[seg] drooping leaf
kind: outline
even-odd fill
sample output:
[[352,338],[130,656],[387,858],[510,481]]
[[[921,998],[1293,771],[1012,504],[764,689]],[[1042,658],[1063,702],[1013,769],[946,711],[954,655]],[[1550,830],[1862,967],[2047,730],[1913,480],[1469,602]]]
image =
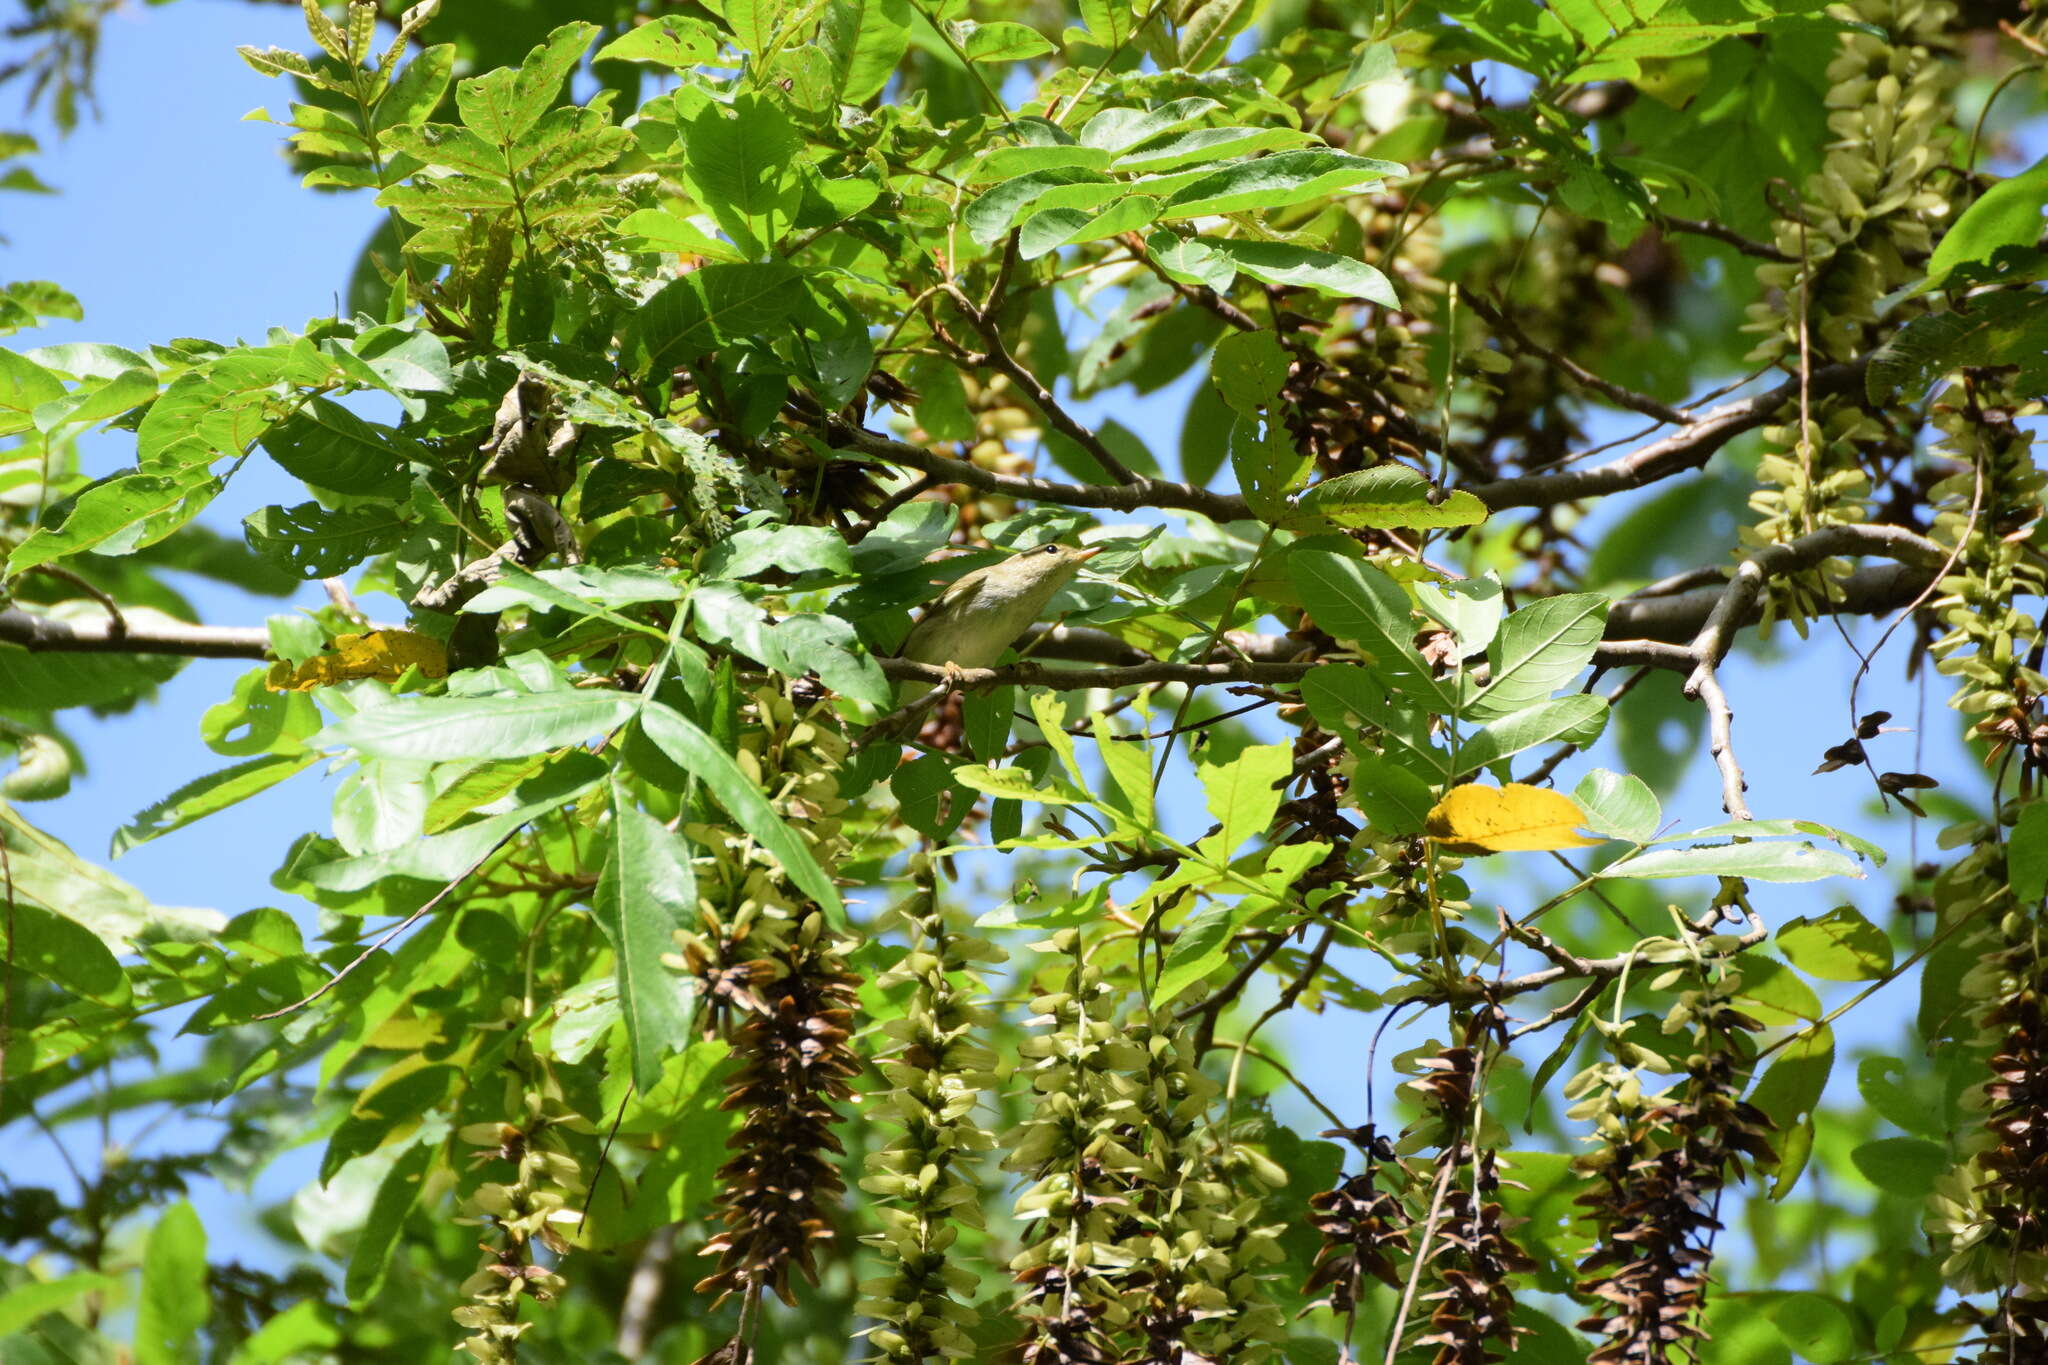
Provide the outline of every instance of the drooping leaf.
[[1413,646],[1414,627],[1411,604],[1403,590],[1381,571],[1357,559],[1323,550],[1297,549],[1287,557],[1290,577],[1315,622],[1338,639],[1356,641],[1370,658],[1374,669],[1391,685],[1442,715],[1454,711],[1457,699],[1450,685],[1437,679]]
[[136,1365],[180,1365],[196,1356],[195,1339],[210,1317],[213,1300],[207,1285],[207,1238],[203,1224],[189,1202],[180,1199],[163,1211],[152,1228],[144,1249],[141,1294],[136,1306],[134,1352]]
[[112,838],[110,856],[116,858],[135,847],[182,828],[258,794],[299,773],[317,761],[317,754],[263,755],[195,779],[135,814]]
[[689,848],[682,838],[641,809],[615,779],[612,787],[610,840],[591,910],[612,944],[617,996],[626,1026],[635,1084],[645,1093],[659,1081],[664,1055],[687,1044],[690,1037],[689,977],[670,971],[661,959],[674,949],[676,931],[697,926],[697,887]]
[[80,495],[60,524],[39,526],[7,555],[6,568],[10,575],[89,550],[102,554],[126,554],[161,541],[189,522],[218,494],[223,484],[201,463],[173,473],[128,472],[91,487]]
[[730,755],[707,734],[667,705],[650,701],[639,714],[642,731],[678,766],[698,777],[715,798],[764,849],[774,856],[794,883],[820,907],[834,924],[844,925],[844,911],[837,888],[812,853]]
[[1281,786],[1292,770],[1293,756],[1291,745],[1249,745],[1230,761],[1220,764],[1205,764],[1198,768],[1208,808],[1221,827],[1215,837],[1219,850],[1227,857],[1247,840],[1266,831],[1282,798]]

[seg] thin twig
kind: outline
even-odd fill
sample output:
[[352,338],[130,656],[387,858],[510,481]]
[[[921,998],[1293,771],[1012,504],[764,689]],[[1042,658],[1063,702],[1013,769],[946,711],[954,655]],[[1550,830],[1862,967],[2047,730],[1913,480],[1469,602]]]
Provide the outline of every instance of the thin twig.
[[330,976],[325,982],[303,999],[274,1011],[252,1016],[252,1022],[265,1021],[295,1012],[313,1003],[337,986],[372,956],[441,903],[517,833],[516,829],[509,831],[425,903],[392,928],[381,935],[359,955]]
[[971,368],[989,367],[1009,378],[1054,429],[1082,448],[1120,485],[1141,483],[1141,477],[1127,467],[1101,440],[1098,435],[1067,413],[1047,387],[1010,354],[992,317],[976,306],[964,293],[949,285],[943,290],[980,334],[987,351],[963,358]]

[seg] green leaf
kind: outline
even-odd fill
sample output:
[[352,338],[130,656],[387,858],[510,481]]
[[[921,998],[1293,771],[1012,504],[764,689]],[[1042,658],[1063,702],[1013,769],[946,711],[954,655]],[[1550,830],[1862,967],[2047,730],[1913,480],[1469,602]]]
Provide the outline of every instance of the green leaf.
[[45,1281],[23,1279],[0,1297],[0,1340],[24,1332],[38,1319],[49,1313],[68,1311],[89,1295],[109,1295],[121,1289],[121,1282],[111,1276],[90,1272],[76,1272]]
[[784,261],[708,266],[669,282],[634,313],[621,335],[621,356],[629,368],[641,378],[656,378],[734,341],[769,335],[784,323],[805,298],[799,271]]
[[1064,246],[1102,239],[1149,227],[1157,216],[1159,201],[1148,196],[1134,195],[1117,200],[1098,214],[1078,209],[1050,209],[1031,215],[1023,224],[1019,237],[1020,259],[1034,260]]
[[1006,62],[1027,60],[1055,50],[1054,44],[1028,25],[1005,21],[978,23],[962,21],[954,25],[954,36],[968,62]]
[[1228,960],[1228,946],[1241,918],[1248,918],[1261,907],[1253,897],[1212,902],[1186,921],[1176,935],[1148,1002],[1152,1009],[1163,1008],[1187,989],[1218,969]]
[[1815,1365],[1832,1365],[1852,1359],[1858,1355],[1856,1328],[1850,1316],[1835,1300],[1811,1293],[1786,1295],[1770,1308],[1769,1316],[1789,1347]]
[[1230,40],[1248,24],[1260,8],[1259,0],[1196,0],[1182,10],[1178,30],[1177,55],[1181,66],[1191,71],[1203,71],[1223,60],[1227,54]]
[[396,697],[381,705],[368,707],[330,725],[312,740],[315,747],[349,747],[366,757],[443,760],[505,757],[535,753],[581,743],[633,719],[640,705],[639,698],[606,689],[563,689],[519,695],[495,696]]
[[1740,965],[1740,982],[1733,995],[1765,1025],[1816,1024],[1822,1019],[1822,1006],[1816,993],[1795,971],[1773,959],[1753,954],[1742,957]]
[[1063,168],[1076,168],[1097,172],[1107,169],[1114,158],[1111,153],[1103,149],[1065,143],[1035,143],[1031,144],[996,146],[976,160],[965,175],[967,183],[979,186],[1012,180],[1038,171]]
[[65,391],[62,381],[43,367],[15,352],[0,348],[0,437],[27,431],[34,427],[34,411],[43,404],[62,397]]
[[1149,830],[1156,825],[1149,746],[1140,738],[1119,740],[1106,717],[1098,714],[1091,718],[1091,725],[1105,769],[1113,787],[1123,798],[1115,804],[1133,819],[1140,829]]
[[319,1179],[324,1183],[351,1160],[378,1150],[399,1130],[442,1104],[464,1076],[461,1069],[452,1065],[435,1065],[402,1072],[363,1096],[333,1132],[321,1161]]
[[1497,576],[1490,572],[1484,576],[1433,582],[1425,578],[1411,585],[1417,601],[1426,614],[1452,631],[1463,654],[1486,649],[1498,634],[1506,604],[1504,592]]
[[380,133],[396,127],[420,123],[429,117],[440,103],[451,78],[456,52],[455,43],[443,43],[421,48],[391,82],[372,112],[372,127]]
[[667,571],[628,566],[604,570],[587,564],[532,571],[493,584],[464,606],[465,612],[495,612],[519,605],[568,608],[570,601],[581,614],[598,614],[600,608],[658,601],[680,601],[685,595],[685,588]]
[[1575,679],[1591,660],[1604,634],[1610,602],[1599,594],[1564,594],[1539,600],[1508,615],[1488,651],[1490,682],[1468,709],[1468,714],[1480,720],[1516,712],[1546,698]]
[[1428,707],[1435,714],[1450,714],[1456,709],[1456,696],[1450,684],[1437,680],[1411,643],[1415,632],[1411,605],[1405,591],[1383,572],[1357,559],[1322,550],[1295,549],[1286,559],[1290,576],[1314,622],[1339,639],[1353,641],[1370,657],[1375,671],[1392,686]]
[[942,843],[965,818],[975,800],[954,778],[949,760],[939,754],[926,754],[897,768],[891,777],[890,788],[898,803],[899,815],[909,827],[935,843]]
[[1891,1137],[1864,1143],[1851,1151],[1850,1157],[1859,1172],[1881,1191],[1916,1201],[1924,1200],[1955,1163],[1946,1147],[1939,1143],[1915,1137]]
[[334,577],[378,554],[396,547],[415,529],[400,504],[380,503],[330,510],[310,501],[288,508],[271,504],[244,518],[244,536],[250,548],[285,570],[307,580]]
[[1665,843],[1681,840],[1738,836],[1753,838],[1807,835],[1825,838],[1840,845],[1877,866],[1883,866],[1888,858],[1885,851],[1868,840],[1817,821],[1801,819],[1774,819],[1768,820],[1731,821],[1671,835],[1658,842]]
[[1079,146],[1119,153],[1182,128],[1224,107],[1208,97],[1193,96],[1174,100],[1150,110],[1126,107],[1107,107],[1091,117],[1082,127],[1078,135]]
[[1833,851],[1802,842],[1759,842],[1704,845],[1681,849],[1658,848],[1623,858],[1601,870],[1597,875],[1604,878],[1650,879],[1695,876],[1730,876],[1777,883],[1809,882],[1833,876],[1861,878],[1863,874],[1852,859]]
[[715,237],[692,221],[659,209],[642,209],[627,215],[618,225],[625,249],[657,251],[702,256],[713,262],[738,263],[745,259],[733,245]]
[[486,858],[499,843],[521,827],[581,797],[607,775],[604,762],[586,751],[574,748],[556,757],[516,788],[513,798],[520,803],[513,808],[435,835],[406,842],[388,850],[330,861],[305,869],[304,879],[320,889],[339,892],[358,891],[387,878],[400,877],[444,883],[460,876]]
[[89,929],[67,917],[21,898],[6,909],[11,919],[11,940],[8,920],[0,918],[0,943],[6,946],[6,959],[19,969],[45,979],[77,999],[119,1005],[129,996],[123,970],[106,945]]
[[705,21],[674,15],[662,15],[628,30],[625,34],[602,47],[594,54],[592,61],[627,61],[651,63],[682,72],[706,64],[716,56],[720,45],[716,30]]
[[983,192],[963,213],[962,219],[976,241],[986,246],[1003,238],[1026,207],[1043,201],[1046,208],[1094,208],[1125,193],[1123,184],[1100,172],[1076,166],[1064,166],[1035,171],[1000,183]]
[[2033,905],[2048,894],[2048,802],[2034,801],[2022,807],[2006,845],[2008,879],[2015,898],[2024,905]]
[[1945,1117],[1943,1098],[1935,1087],[1941,1084],[1941,1077],[1909,1073],[1904,1060],[1889,1056],[1866,1056],[1859,1060],[1857,1067],[1857,1086],[1860,1097],[1878,1115],[1910,1133],[1924,1137],[1945,1138],[1951,1129]]
[[1374,829],[1388,836],[1400,837],[1423,833],[1434,801],[1429,784],[1408,770],[1371,751],[1353,749],[1354,777],[1349,790]]
[[1263,519],[1277,524],[1289,515],[1288,495],[1309,474],[1313,457],[1299,448],[1283,422],[1275,418],[1271,420],[1238,419],[1232,426],[1229,443],[1232,466],[1249,506]]
[[851,576],[854,571],[853,555],[844,537],[828,527],[778,524],[742,529],[710,546],[701,563],[701,573],[705,579],[750,579],[770,573],[797,575],[814,572],[836,576]]
[[1323,519],[1345,528],[1407,528],[1430,529],[1477,525],[1488,517],[1488,509],[1475,495],[1464,490],[1438,491],[1424,475],[1403,465],[1391,464],[1340,475],[1315,484],[1294,497],[1291,516],[1307,521]]
[[180,1199],[165,1209],[150,1232],[143,1253],[141,1291],[136,1306],[134,1358],[138,1365],[178,1365],[199,1360],[196,1338],[209,1317],[213,1299],[207,1285],[206,1235],[202,1222],[188,1201]]
[[1220,825],[1215,844],[1226,857],[1248,840],[1267,831],[1282,798],[1280,785],[1292,772],[1293,750],[1289,744],[1250,745],[1225,764],[1202,764],[1198,769],[1208,808]]
[[1753,1088],[1748,1100],[1766,1115],[1780,1132],[1789,1131],[1813,1114],[1820,1103],[1836,1059],[1836,1042],[1831,1029],[1824,1025],[1799,1035],[1777,1056]]
[[33,414],[36,428],[47,435],[62,433],[67,428],[88,426],[128,411],[158,395],[158,385],[154,372],[146,367],[124,371],[110,379],[96,383],[87,382],[63,397],[40,405]]
[[437,1149],[431,1143],[419,1142],[406,1146],[379,1183],[368,1214],[350,1256],[344,1287],[351,1304],[363,1304],[375,1296],[382,1284],[388,1263],[403,1231],[406,1219],[417,1201]]
[[1226,404],[1244,418],[1256,420],[1278,396],[1291,368],[1292,357],[1274,333],[1263,329],[1255,332],[1231,332],[1218,341],[1211,358],[1209,376]]
[[1963,266],[1989,264],[2004,248],[2033,248],[2048,227],[2048,161],[2045,157],[2027,170],[1997,183],[1976,200],[1942,236],[1928,261],[1926,289],[1942,288],[1950,275]]
[[1398,163],[1350,155],[1325,148],[1303,148],[1235,162],[1200,177],[1169,196],[1159,216],[1163,222],[1249,211],[1270,211],[1346,193],[1362,192],[1380,187],[1387,176],[1405,174],[1405,168]]
[[1907,401],[1918,401],[1938,379],[1968,367],[2020,366],[2016,382],[2032,395],[2048,392],[2048,298],[2033,289],[1980,294],[1947,311],[1916,316],[1895,331],[1871,354],[1865,377],[1866,394],[1873,403],[1884,404],[1903,394]]
[[674,949],[676,931],[697,926],[697,885],[687,842],[638,807],[615,779],[612,785],[612,821],[608,851],[592,903],[592,913],[612,944],[619,1005],[626,1025],[635,1085],[644,1094],[660,1080],[664,1055],[689,1043],[691,1015],[687,978],[667,969],[661,958]]
[[[60,841],[26,821],[8,804],[0,801],[0,847],[4,847],[12,893],[18,910],[22,905],[36,905],[89,932],[111,953],[132,953],[137,939],[191,941],[217,932],[226,921],[216,911],[154,905],[138,889],[107,870],[81,858]],[[126,991],[118,973],[106,975],[107,962],[79,950],[76,960],[54,965],[84,973],[72,979],[100,994]]]
[[908,49],[912,11],[909,0],[832,0],[820,24],[819,43],[831,65],[838,102],[849,104],[863,104],[883,90]]
[[698,777],[714,797],[748,834],[778,861],[793,882],[822,909],[834,927],[845,927],[844,909],[835,885],[799,836],[789,826],[726,751],[700,729],[663,703],[649,702],[641,710],[640,723],[643,733],[680,767]]
[[193,780],[137,813],[112,836],[110,857],[119,857],[134,848],[270,789],[318,761],[317,753],[260,756]]
[[518,69],[500,68],[458,83],[456,102],[465,126],[500,146],[509,148],[530,133],[556,100],[565,81],[576,68],[599,30],[595,23],[569,23],[553,29],[542,42],[531,50]]
[[362,419],[329,399],[316,397],[262,434],[259,444],[281,468],[310,485],[339,493],[390,498],[403,493],[410,478],[406,467],[411,452],[399,443],[395,432]]
[[1662,820],[1661,805],[1648,785],[1633,775],[1618,774],[1605,769],[1595,769],[1584,776],[1571,794],[1586,816],[1586,826],[1595,832],[1636,843],[1646,843],[1654,836]]
[[1542,701],[1520,711],[1494,719],[1466,738],[1456,751],[1456,769],[1461,773],[1486,767],[1530,748],[1559,741],[1581,742],[1584,736],[1596,737],[1606,723],[1608,708],[1604,697],[1578,694]]
[[9,576],[88,550],[110,555],[126,554],[163,540],[195,517],[220,492],[224,481],[212,477],[203,463],[169,474],[129,472],[85,489],[59,524],[40,526],[8,554],[6,566]]
[[1778,949],[1793,965],[1812,976],[1835,981],[1863,981],[1880,979],[1889,974],[1893,963],[1893,946],[1884,933],[1852,906],[1843,905],[1815,918],[1797,917],[1780,926],[1775,937]]
[[1110,168],[1126,175],[1153,174],[1188,165],[1245,157],[1271,149],[1296,147],[1314,140],[1306,131],[1275,125],[1191,129],[1164,135],[1129,150],[1115,160]]
[[759,93],[736,96],[731,106],[708,100],[694,116],[678,125],[686,153],[685,178],[700,203],[748,255],[759,255],[788,231],[803,200],[803,182],[798,169],[803,143],[778,102]]
[[1205,239],[1206,245],[1237,270],[1260,281],[1274,286],[1307,288],[1329,297],[1354,298],[1394,308],[1400,303],[1385,275],[1373,267],[1348,257],[1287,243]]
[[1028,800],[1042,804],[1061,806],[1085,803],[1089,797],[1057,778],[1050,786],[1041,786],[1031,773],[1018,766],[992,767],[979,764],[962,764],[951,769],[953,780],[964,787],[1002,799]]

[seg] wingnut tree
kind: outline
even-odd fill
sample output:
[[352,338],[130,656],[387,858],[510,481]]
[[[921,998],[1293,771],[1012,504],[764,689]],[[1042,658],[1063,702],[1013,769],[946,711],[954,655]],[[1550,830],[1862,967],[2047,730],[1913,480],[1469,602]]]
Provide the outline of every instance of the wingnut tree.
[[[2,974],[0,978],[0,1359],[12,1362],[555,1360],[1475,1363],[2048,1360],[2048,733],[2039,416],[2048,381],[2044,21],[2021,6],[1929,0],[1076,0],[710,0],[679,6],[306,4],[302,47],[243,51],[304,182],[380,209],[339,313],[248,341],[37,345],[36,323],[79,311],[58,284],[14,283],[0,301],[0,669]],[[275,848],[274,907],[178,912],[39,830],[33,801],[62,796],[89,712],[131,706],[184,666],[218,695],[197,725],[226,765],[139,809],[114,843],[206,839],[206,816],[325,776],[334,819]],[[310,1142],[320,1164],[259,1259],[218,1254],[225,1181]],[[63,122],[83,95],[98,6],[44,0],[13,37]],[[1061,570],[998,641],[959,645],[994,565],[1047,546]],[[327,598],[263,621],[194,621],[174,572]],[[1848,797],[1828,824],[1748,757],[1790,749]],[[257,460],[304,483],[296,505],[236,506],[236,473]],[[81,469],[77,437],[96,428],[132,465]],[[95,1141],[115,1117],[151,1119],[148,1145]],[[10,134],[7,188],[34,183],[29,139]]]

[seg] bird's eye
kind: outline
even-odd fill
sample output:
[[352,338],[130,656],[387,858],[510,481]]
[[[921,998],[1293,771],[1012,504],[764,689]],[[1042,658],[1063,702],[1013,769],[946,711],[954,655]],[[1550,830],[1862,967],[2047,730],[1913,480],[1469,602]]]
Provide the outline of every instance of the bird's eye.
[[1058,555],[1060,548],[1055,542],[1054,544],[1049,544],[1043,547],[1043,552],[1049,555]]

